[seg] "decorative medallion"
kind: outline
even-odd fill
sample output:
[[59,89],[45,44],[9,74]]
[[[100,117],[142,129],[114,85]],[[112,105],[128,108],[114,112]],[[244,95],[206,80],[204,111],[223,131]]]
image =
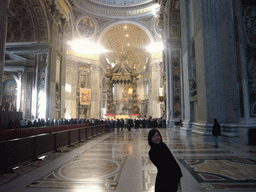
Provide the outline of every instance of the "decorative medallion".
[[[111,176],[115,175],[120,169],[120,165],[117,161],[110,159],[103,159],[99,160],[94,159],[92,160],[82,160],[74,161],[70,163],[65,165],[58,170],[58,174],[57,175],[61,178],[72,181],[93,181],[98,180],[104,178],[108,178]],[[88,170],[89,171],[84,171],[84,170]]]
[[162,34],[161,36],[162,31],[161,33],[161,28],[159,22],[160,24],[160,20],[159,16],[155,19],[154,24],[154,30],[156,35],[161,38]]
[[77,26],[77,30],[80,36],[82,36],[84,38],[92,38],[96,33],[96,22],[91,19],[92,18],[86,17],[82,17],[82,18],[78,20]]
[[246,30],[246,35],[248,43],[255,46],[256,44],[256,10],[255,6],[254,8],[252,7],[248,7],[246,11],[245,10],[244,22],[245,20]]

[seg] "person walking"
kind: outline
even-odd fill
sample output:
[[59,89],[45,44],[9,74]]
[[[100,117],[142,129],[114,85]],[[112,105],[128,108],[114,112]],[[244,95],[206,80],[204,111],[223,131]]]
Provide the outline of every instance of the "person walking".
[[162,137],[160,133],[157,129],[151,129],[148,134],[148,143],[150,146],[149,157],[152,162],[157,168],[157,174],[155,184],[155,192],[177,192],[177,191],[180,186],[180,180],[182,176],[183,176],[180,168],[171,152],[164,142],[162,141]]
[[214,121],[212,134],[213,134],[215,142],[215,146],[213,147],[219,147],[218,142],[218,136],[222,135],[221,134],[220,124],[218,123],[216,118],[215,117]]

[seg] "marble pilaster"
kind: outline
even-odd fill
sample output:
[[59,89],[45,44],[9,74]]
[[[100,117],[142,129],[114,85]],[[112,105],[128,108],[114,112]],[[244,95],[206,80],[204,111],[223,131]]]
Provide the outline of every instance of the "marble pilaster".
[[191,77],[190,70],[191,70],[190,66],[191,60],[191,50],[192,46],[191,35],[191,27],[189,7],[190,4],[189,1],[183,0],[180,1],[181,6],[180,8],[181,16],[181,20],[182,40],[182,56],[183,66],[182,71],[183,77],[182,88],[183,92],[182,96],[183,96],[182,102],[183,112],[183,127],[181,127],[181,129],[190,130],[192,129],[193,113],[192,115],[193,111],[191,109],[190,96],[190,92],[189,81]]
[[160,65],[159,62],[152,64],[152,79],[151,77],[152,82],[151,85],[152,83],[151,95],[152,93],[151,100],[152,116],[154,118],[159,118],[161,117],[160,102],[158,100],[158,95],[161,81],[159,77],[161,77]]
[[182,117],[181,98],[182,100],[181,91],[181,74],[180,72],[182,64],[181,54],[181,42],[180,19],[180,8],[179,3],[181,2],[170,0],[172,1],[160,1],[161,6],[160,11],[161,9],[160,18],[162,26],[162,33],[163,41],[165,45],[165,57],[164,62],[165,60],[166,76],[166,104],[167,126],[169,127],[173,127],[175,123],[179,121]]
[[5,58],[5,46],[6,42],[7,26],[7,15],[8,5],[9,1],[7,0],[1,0],[0,3],[0,19],[1,17],[0,24],[0,60],[0,96],[0,112],[2,109],[2,102],[3,84],[4,66]]
[[168,76],[168,89],[167,102],[167,106],[169,110],[168,127],[173,127],[176,121],[178,123],[182,116],[181,99],[182,99],[181,94],[181,78],[180,73],[181,65],[182,65],[180,56],[181,48],[181,42],[179,41],[168,41],[168,53],[167,51],[168,56],[167,63],[169,71]]
[[[234,128],[237,123],[239,118],[238,107],[239,100],[238,95],[236,71],[236,55],[233,22],[230,22],[233,18],[232,2],[228,1],[219,1],[213,4],[211,0],[202,0],[193,3],[192,9],[194,28],[192,35],[194,36],[195,48],[196,81],[197,89],[197,100],[195,104],[195,115],[194,132],[210,136],[212,127],[213,119],[216,117],[223,127],[223,135],[235,136],[236,132]],[[220,16],[225,14],[225,18]]]
[[66,67],[66,94],[65,103],[66,109],[65,118],[77,118],[78,113],[77,112],[77,105],[79,98],[77,95],[78,89],[78,71],[77,62],[70,58],[67,58]]
[[36,75],[37,73],[36,82],[36,93],[37,97],[36,104],[36,116],[33,118],[46,118],[47,104],[47,69],[49,66],[49,57],[48,53],[39,53],[37,56],[37,70]]
[[[58,49],[58,44],[60,44],[59,34],[58,27],[58,18],[53,16],[51,22],[51,50],[50,49],[51,56],[49,62],[48,74],[48,78],[49,86],[47,90],[47,94],[48,98],[49,98],[48,103],[49,108],[47,116],[48,117],[60,118],[60,109],[61,105],[56,102],[60,102],[61,94],[57,92],[57,86],[61,88],[61,83],[59,78],[61,74],[60,72],[60,68],[62,60],[62,54]],[[59,65],[57,65],[57,62],[59,62]]]
[[[255,122],[256,122],[255,118],[250,118],[250,106],[249,97],[248,76],[247,71],[246,52],[246,31],[246,27],[244,23],[242,10],[240,9],[242,6],[240,1],[236,0],[234,5],[236,5],[234,9],[237,17],[237,26],[240,26],[240,30],[238,32],[239,41],[237,42],[239,49],[238,53],[241,60],[241,66],[242,70],[240,71],[242,78],[241,82],[242,90],[239,90],[242,92],[243,104],[243,108],[244,114],[244,118],[241,118],[240,122],[239,123],[239,128],[251,128],[255,128]],[[247,130],[245,129],[245,134],[247,134]]]
[[171,78],[170,76],[171,74],[169,62],[170,58],[170,53],[169,55],[170,50],[170,46],[166,45],[165,48],[165,52],[164,57],[165,57],[164,61],[165,59],[166,76],[166,122],[168,123],[170,120],[172,111],[171,113],[171,109],[172,107],[171,105],[170,98],[172,98],[172,94],[170,90],[171,90],[170,85],[170,78]]
[[101,114],[101,95],[100,78],[100,72],[98,64],[97,65],[92,67],[91,74],[91,92],[92,90],[91,97],[91,102],[90,117],[95,118],[100,118]]

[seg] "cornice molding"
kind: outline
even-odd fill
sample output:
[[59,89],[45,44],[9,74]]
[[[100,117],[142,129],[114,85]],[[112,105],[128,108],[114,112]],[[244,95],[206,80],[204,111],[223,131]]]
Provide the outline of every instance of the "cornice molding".
[[50,44],[40,44],[36,42],[34,43],[7,43],[6,46],[6,51],[8,51],[12,53],[16,53],[31,52],[37,53],[48,52],[50,50],[51,46]]
[[143,15],[147,15],[151,14],[152,16],[152,10],[156,9],[159,5],[150,1],[144,4],[137,5],[131,6],[109,6],[93,2],[90,0],[76,0],[76,5],[78,9],[82,9],[91,14],[107,18],[118,18],[123,17],[121,18],[128,17],[137,17]]
[[[93,3],[109,7],[132,7],[148,4],[154,2],[153,0],[145,0],[138,2],[132,2],[130,4],[128,0],[128,4],[126,1],[126,4],[120,5],[122,4],[114,3],[108,3],[102,2],[99,0],[87,0]],[[121,1],[116,1],[119,2]]]

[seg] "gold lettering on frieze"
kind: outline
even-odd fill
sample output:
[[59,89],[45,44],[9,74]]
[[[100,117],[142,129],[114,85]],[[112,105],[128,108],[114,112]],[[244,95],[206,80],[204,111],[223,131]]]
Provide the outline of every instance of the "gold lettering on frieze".
[[154,59],[162,58],[162,53],[153,53],[155,54],[151,54],[151,58]]
[[67,55],[71,55],[79,57],[84,58],[95,60],[99,60],[99,55],[88,54],[84,54],[76,52],[71,50],[67,50]]

